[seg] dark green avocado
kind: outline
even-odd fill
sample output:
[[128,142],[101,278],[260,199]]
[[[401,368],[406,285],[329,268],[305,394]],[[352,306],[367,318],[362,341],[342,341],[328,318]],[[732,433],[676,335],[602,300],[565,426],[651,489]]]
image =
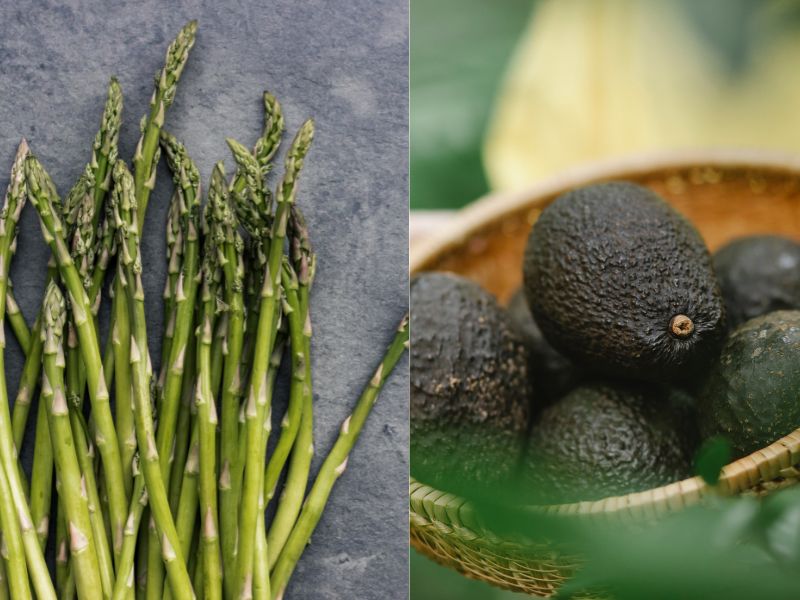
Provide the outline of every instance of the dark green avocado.
[[617,182],[592,185],[563,194],[542,212],[530,235],[524,257],[524,276],[526,296],[537,324],[555,348],[579,364],[606,376],[658,382],[686,382],[704,370],[721,345],[725,332],[723,302],[706,246],[693,226],[652,191],[633,183]]
[[701,434],[705,437],[721,434],[728,438],[737,456],[743,456],[766,446],[800,426],[800,311],[778,311],[747,321],[731,334],[698,397]]
[[527,370],[527,353],[523,343],[515,334],[506,314],[491,295],[475,283],[454,275],[428,272],[417,277],[411,283],[411,474],[420,481],[458,493],[467,492],[476,485],[481,487],[510,482],[523,452],[528,424],[528,408],[531,391]]
[[534,394],[539,407],[556,400],[564,395],[579,384],[584,376],[582,370],[566,357],[555,349],[543,336],[530,311],[523,290],[519,289],[512,297],[507,307],[507,312],[528,349],[529,361],[528,370],[533,382]]
[[789,239],[773,235],[758,235],[737,239],[718,250],[713,257],[713,264],[721,289],[726,308],[728,323],[731,329],[748,320],[778,310],[800,310],[800,244]]
[[675,394],[663,386],[623,383],[598,382],[578,387],[556,403],[544,410],[540,419],[533,427],[523,467],[523,484],[531,501],[541,503],[555,503],[593,500],[640,491],[682,479],[691,475],[692,458],[698,443],[696,420],[693,410],[685,395]]

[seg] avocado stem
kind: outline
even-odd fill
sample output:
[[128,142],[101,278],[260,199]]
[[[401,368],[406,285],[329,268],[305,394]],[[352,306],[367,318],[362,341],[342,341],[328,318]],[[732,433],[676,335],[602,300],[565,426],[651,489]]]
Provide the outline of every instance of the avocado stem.
[[679,314],[672,317],[669,327],[671,333],[678,338],[687,338],[694,332],[694,325],[691,319],[687,315]]

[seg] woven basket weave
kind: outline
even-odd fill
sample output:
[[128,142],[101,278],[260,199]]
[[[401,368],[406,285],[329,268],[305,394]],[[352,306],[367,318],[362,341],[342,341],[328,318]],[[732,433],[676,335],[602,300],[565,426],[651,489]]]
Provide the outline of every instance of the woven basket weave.
[[[601,164],[575,171],[520,193],[491,196],[472,204],[435,236],[422,240],[411,247],[411,274],[432,270],[452,271],[472,278],[504,301],[520,286],[522,254],[529,230],[543,208],[562,192],[577,186],[604,180],[623,179],[639,183],[657,191],[695,224],[712,250],[737,236],[759,233],[775,233],[800,238],[800,160],[747,152],[707,152],[691,155],[662,155]],[[538,540],[507,540],[495,535],[483,525],[468,501],[410,479],[410,542],[417,551],[467,576],[510,590],[544,597],[552,595],[579,563],[578,558],[562,556]],[[767,447],[724,467],[716,493],[762,495],[800,481],[800,428]],[[697,503],[713,491],[697,477],[642,492],[600,500],[539,508],[553,514],[579,514],[604,520],[639,518],[651,519]]]

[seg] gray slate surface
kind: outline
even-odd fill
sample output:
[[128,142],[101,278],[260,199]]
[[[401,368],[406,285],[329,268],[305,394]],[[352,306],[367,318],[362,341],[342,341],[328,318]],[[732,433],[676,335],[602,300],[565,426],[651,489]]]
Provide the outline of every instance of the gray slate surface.
[[[126,98],[120,154],[130,161],[138,135],[138,125],[152,90],[152,76],[161,65],[166,46],[185,21],[196,17],[200,23],[198,39],[165,126],[185,142],[207,182],[214,162],[222,158],[233,169],[224,138],[230,135],[249,145],[257,138],[262,122],[261,91],[269,88],[282,102],[291,134],[308,115],[316,119],[317,135],[303,175],[297,201],[304,207],[321,263],[313,293],[316,468],[371,373],[407,304],[407,4],[393,1],[250,1],[110,2],[24,0],[0,4],[0,166],[0,185],[4,191],[18,138],[24,135],[65,194],[88,161],[110,74],[118,75]],[[385,388],[289,588],[288,598],[406,598],[407,590],[408,365],[405,359]],[[157,363],[162,322],[160,296],[164,280],[164,224],[172,183],[162,163],[146,221],[144,239],[151,351]],[[29,323],[35,318],[44,284],[47,253],[32,206],[27,208],[22,220],[18,254],[11,269],[16,293]],[[7,368],[13,395],[22,363],[16,343],[9,342]],[[275,426],[285,405],[285,381],[275,400]]]

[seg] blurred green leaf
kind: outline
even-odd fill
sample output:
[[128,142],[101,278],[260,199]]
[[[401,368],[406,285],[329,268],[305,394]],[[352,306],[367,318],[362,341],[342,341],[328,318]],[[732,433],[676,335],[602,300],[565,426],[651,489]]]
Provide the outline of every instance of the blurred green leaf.
[[758,525],[767,551],[780,562],[795,570],[800,570],[800,489],[794,488],[768,497],[764,500]]
[[707,483],[712,486],[718,483],[722,468],[731,461],[732,449],[729,441],[723,437],[715,436],[705,441],[697,453],[695,460],[695,473],[701,477]]
[[411,0],[410,94],[411,208],[456,208],[473,200],[487,191],[481,159],[481,147],[484,131],[495,91],[504,73],[507,62],[517,40],[526,24],[533,0],[505,0],[499,4],[490,0]]

